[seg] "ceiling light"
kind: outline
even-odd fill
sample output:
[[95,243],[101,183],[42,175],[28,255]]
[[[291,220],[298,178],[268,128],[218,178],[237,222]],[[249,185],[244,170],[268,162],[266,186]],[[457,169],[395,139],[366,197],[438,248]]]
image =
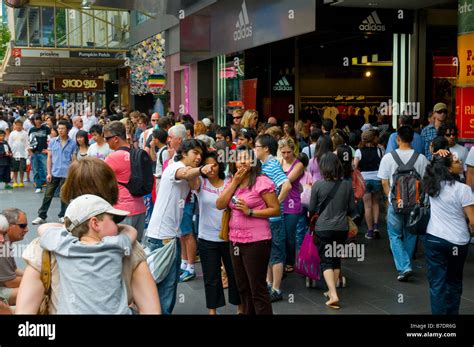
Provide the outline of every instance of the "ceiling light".
[[375,7],[379,5],[378,3],[374,2],[370,2],[369,1],[368,6]]
[[365,77],[370,78],[372,75],[371,71],[367,71],[365,74]]

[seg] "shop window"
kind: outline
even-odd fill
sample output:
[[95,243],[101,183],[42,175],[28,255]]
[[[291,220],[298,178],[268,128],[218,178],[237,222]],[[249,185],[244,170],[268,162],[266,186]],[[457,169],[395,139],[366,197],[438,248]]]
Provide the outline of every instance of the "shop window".
[[106,11],[100,11],[96,10],[95,12],[94,10],[95,20],[95,28],[94,32],[95,38],[95,46],[98,48],[103,48],[107,46],[107,15]]
[[135,17],[136,25],[139,25],[143,23],[149,19],[150,17],[140,12],[136,11],[135,13]]
[[40,46],[41,44],[40,39],[41,41],[40,20],[40,12],[38,7],[30,7],[28,10],[28,15],[27,19],[29,27],[29,46]]
[[27,26],[27,17],[28,13],[27,8],[14,8],[14,15],[15,23],[14,21],[15,29],[15,46],[28,46],[27,33],[28,33]]
[[80,47],[82,42],[81,18],[80,11],[68,9],[67,12],[67,16],[69,44],[70,47]]
[[41,40],[42,46],[49,47],[54,47],[55,43],[54,24],[54,7],[42,7],[41,10],[42,19],[41,32]]
[[66,18],[66,10],[62,8],[56,8],[55,17],[55,24],[56,36],[57,46],[60,47],[67,47],[68,45],[67,23]]
[[82,46],[85,47],[90,48],[94,48],[95,45],[94,40],[94,20],[93,15],[94,11],[92,10],[83,10],[81,24],[82,22]]
[[130,21],[129,13],[124,11],[125,12],[113,11],[108,11],[107,15],[108,21],[108,44],[110,48],[121,48],[126,46],[126,41],[129,39]]

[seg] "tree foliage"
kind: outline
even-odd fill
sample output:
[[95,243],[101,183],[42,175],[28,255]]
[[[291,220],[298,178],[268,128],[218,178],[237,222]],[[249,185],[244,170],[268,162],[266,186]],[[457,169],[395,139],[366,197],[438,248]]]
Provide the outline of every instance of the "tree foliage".
[[4,58],[6,50],[11,38],[11,34],[7,24],[3,23],[0,23],[0,61]]

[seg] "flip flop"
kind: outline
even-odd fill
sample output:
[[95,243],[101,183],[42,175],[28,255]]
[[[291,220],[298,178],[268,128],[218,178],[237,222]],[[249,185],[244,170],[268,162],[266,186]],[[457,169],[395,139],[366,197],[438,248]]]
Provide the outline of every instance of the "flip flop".
[[294,272],[294,267],[290,265],[287,265],[285,268],[285,272],[287,273],[291,273]]
[[336,302],[331,304],[326,303],[326,306],[335,310],[339,310],[341,307],[339,303],[340,302]]

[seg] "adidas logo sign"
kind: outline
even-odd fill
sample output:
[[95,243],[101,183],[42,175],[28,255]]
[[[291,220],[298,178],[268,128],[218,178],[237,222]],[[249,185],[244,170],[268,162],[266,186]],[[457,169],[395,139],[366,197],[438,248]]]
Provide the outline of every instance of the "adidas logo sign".
[[235,31],[234,32],[234,41],[238,41],[244,39],[252,37],[253,34],[252,27],[249,20],[248,15],[246,4],[244,0],[242,4],[242,9],[240,13],[239,14],[239,20],[237,21],[235,26],[237,30]]
[[286,78],[287,77],[282,77],[282,79],[277,82],[273,88],[274,91],[293,91],[293,87],[291,86]]
[[362,23],[358,28],[362,31],[378,31],[382,32],[386,30],[385,26],[381,21],[376,12],[377,11],[373,11]]

